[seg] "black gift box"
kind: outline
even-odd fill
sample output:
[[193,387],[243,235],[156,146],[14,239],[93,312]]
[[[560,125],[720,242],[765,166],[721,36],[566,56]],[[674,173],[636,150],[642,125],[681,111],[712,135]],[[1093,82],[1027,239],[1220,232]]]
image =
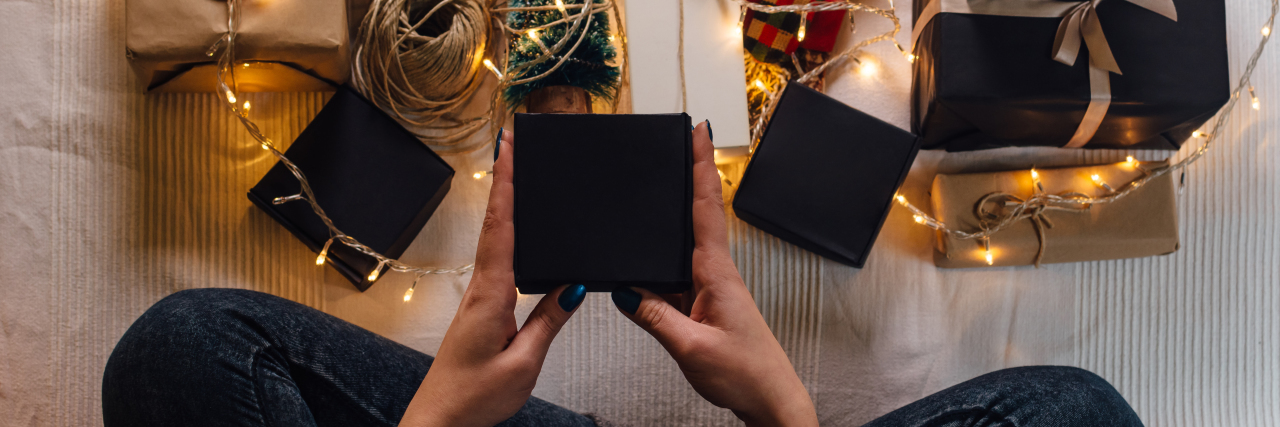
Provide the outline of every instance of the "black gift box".
[[750,161],[733,199],[733,208],[738,217],[751,225],[798,246],[838,262],[860,268],[864,264],[887,214],[896,191],[903,181],[919,149],[919,138],[802,85],[793,82],[788,84],[768,126]]
[[[350,90],[341,87],[284,154],[305,174],[319,204],[338,229],[384,256],[398,259],[415,238],[449,190],[454,171],[447,163],[386,114]],[[273,204],[274,199],[301,193],[301,184],[283,164],[278,162],[248,194],[249,199],[317,253],[331,236],[328,229],[305,200]],[[366,277],[377,265],[376,259],[335,241],[329,247],[327,262],[364,292],[372,283]]]
[[[1083,45],[1073,66],[1052,59],[1056,31],[1062,18],[1019,17],[942,12],[923,27],[915,52],[913,95],[913,131],[921,136],[923,148],[962,151],[1014,146],[1064,146],[1080,124],[1090,100],[1089,49]],[[1122,75],[1109,73],[1111,104],[1095,136],[1082,148],[1176,149],[1228,100],[1230,91],[1227,58],[1224,3],[1220,0],[1175,0],[1177,22],[1127,1],[1107,0],[1096,6],[1097,18]],[[914,10],[918,17],[924,2]]]
[[546,114],[515,114],[514,174],[515,280],[520,293],[545,293],[562,284],[585,284],[588,291],[609,291],[618,286],[642,287],[658,293],[679,293],[691,288],[692,239],[692,138],[690,117],[684,114],[638,115]]

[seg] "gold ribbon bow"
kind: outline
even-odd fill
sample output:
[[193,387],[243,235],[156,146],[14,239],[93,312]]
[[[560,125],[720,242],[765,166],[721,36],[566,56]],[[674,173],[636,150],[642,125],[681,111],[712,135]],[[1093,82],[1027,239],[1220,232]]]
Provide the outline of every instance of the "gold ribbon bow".
[[[975,206],[975,215],[979,220],[979,227],[984,230],[1000,228],[1010,223],[1025,220],[1031,221],[1039,243],[1039,247],[1033,262],[1035,266],[1039,267],[1046,249],[1047,234],[1045,230],[1054,226],[1045,214],[1049,211],[1058,211],[1079,212],[1088,210],[1090,205],[1070,201],[1074,199],[1087,198],[1084,194],[1072,192],[1055,195],[1038,192],[1026,200],[1005,192],[993,192],[983,197]],[[988,205],[994,205],[1002,209],[997,211],[989,210]],[[1005,206],[1014,206],[1013,210],[1004,210]]]
[[[1096,7],[1103,0],[1089,0],[1077,2],[1065,2],[1050,0],[930,0],[922,10],[913,28],[912,47],[913,52],[923,29],[938,13],[954,13],[1028,17],[1062,17],[1055,39],[1052,56],[1057,61],[1071,66],[1077,61],[1081,44],[1089,46],[1089,73],[1091,98],[1084,117],[1073,136],[1063,147],[1077,148],[1085,145],[1094,135],[1100,126],[1111,101],[1109,73],[1122,74],[1112,53],[1097,16]],[[1157,13],[1176,22],[1178,18],[1173,0],[1124,0]]]

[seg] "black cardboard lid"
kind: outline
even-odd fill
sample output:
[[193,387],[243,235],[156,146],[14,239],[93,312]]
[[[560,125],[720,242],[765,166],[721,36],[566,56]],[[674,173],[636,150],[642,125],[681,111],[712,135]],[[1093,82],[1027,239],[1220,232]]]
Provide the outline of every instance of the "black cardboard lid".
[[[305,174],[318,202],[337,228],[378,252],[393,258],[399,257],[417,235],[449,189],[454,170],[393,119],[349,89],[340,88],[284,154]],[[305,201],[296,201],[273,205],[273,198],[298,194],[302,186],[282,163],[277,163],[249,193],[249,198],[287,228],[312,250],[318,252],[329,236],[328,229]],[[334,266],[363,291],[369,286],[365,277],[376,265],[373,259],[336,242],[330,248],[330,259]]]
[[889,210],[895,192],[904,179],[919,148],[918,137],[802,85],[789,83],[755,152],[734,197],[733,206],[736,213],[743,220],[792,243],[842,263],[861,267]]
[[559,284],[584,283],[593,291],[606,291],[617,285],[642,286],[666,292],[680,292],[691,284],[692,234],[692,163],[690,117],[684,114],[631,115],[517,114],[515,118],[514,179],[515,195],[515,270],[517,285],[523,293],[542,293]]

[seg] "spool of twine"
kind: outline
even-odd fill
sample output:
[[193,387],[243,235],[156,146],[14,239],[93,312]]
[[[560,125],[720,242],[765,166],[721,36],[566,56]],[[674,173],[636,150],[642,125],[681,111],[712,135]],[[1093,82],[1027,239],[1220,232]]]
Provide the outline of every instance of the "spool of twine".
[[352,85],[369,100],[395,116],[412,131],[432,145],[451,146],[464,139],[485,123],[487,116],[461,118],[455,117],[483,81],[481,62],[487,46],[489,28],[487,6],[480,0],[373,0],[360,26],[353,63]]

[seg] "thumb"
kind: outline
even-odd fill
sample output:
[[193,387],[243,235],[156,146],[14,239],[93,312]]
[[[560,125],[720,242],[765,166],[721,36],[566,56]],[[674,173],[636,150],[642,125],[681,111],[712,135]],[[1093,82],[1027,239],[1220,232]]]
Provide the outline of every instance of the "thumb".
[[618,287],[612,293],[611,297],[617,307],[635,323],[655,338],[672,354],[678,354],[693,335],[694,329],[698,324],[686,316],[660,296],[647,290],[627,287]]
[[512,340],[508,350],[513,350],[525,357],[537,357],[540,361],[546,354],[552,341],[559,331],[585,299],[586,290],[584,285],[577,284],[562,287],[556,292],[546,294],[529,315],[523,325]]

